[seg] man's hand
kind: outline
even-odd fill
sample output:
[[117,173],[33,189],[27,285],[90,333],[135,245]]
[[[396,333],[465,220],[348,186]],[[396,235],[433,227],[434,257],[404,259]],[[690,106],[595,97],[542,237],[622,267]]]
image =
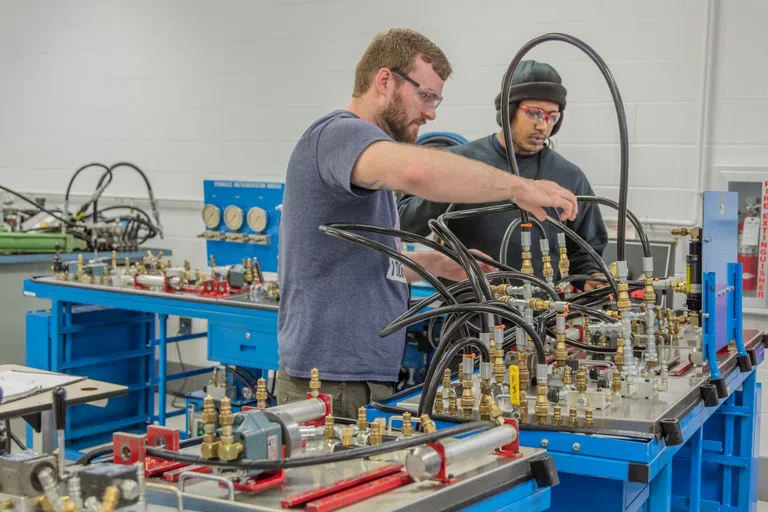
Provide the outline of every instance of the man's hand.
[[[591,280],[585,282],[584,287],[584,291],[589,291],[598,288],[608,286],[608,281],[599,281]],[[594,273],[592,277],[600,277],[604,278],[606,276],[602,273]]]
[[551,181],[543,180],[525,180],[526,186],[517,194],[516,199],[518,205],[525,210],[531,213],[540,221],[546,220],[546,213],[543,207],[553,207],[561,209],[560,219],[564,221],[569,220],[574,221],[578,213],[578,206],[576,198],[574,194]]

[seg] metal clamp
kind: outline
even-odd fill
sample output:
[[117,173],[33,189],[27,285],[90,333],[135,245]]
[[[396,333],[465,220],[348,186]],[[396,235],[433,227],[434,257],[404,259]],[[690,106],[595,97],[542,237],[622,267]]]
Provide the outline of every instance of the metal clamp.
[[214,481],[216,482],[225,484],[228,490],[228,501],[234,501],[235,491],[233,482],[227,478],[217,475],[193,472],[189,471],[190,472],[184,472],[179,475],[178,484],[178,489],[182,494],[179,498],[179,505],[183,511],[183,493],[185,492],[185,487],[184,483],[189,479],[198,479]]
[[[402,421],[403,417],[400,415],[394,415],[389,417],[388,421],[387,430],[388,436],[392,436],[393,421],[398,420]],[[421,422],[420,417],[412,417],[410,422],[420,424]]]

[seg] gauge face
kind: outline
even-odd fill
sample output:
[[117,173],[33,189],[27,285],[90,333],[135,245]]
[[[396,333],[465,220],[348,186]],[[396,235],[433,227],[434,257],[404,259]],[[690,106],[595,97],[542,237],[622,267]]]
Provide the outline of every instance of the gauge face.
[[239,230],[242,227],[244,219],[244,213],[242,209],[234,205],[230,205],[225,209],[224,214],[224,220],[225,224],[230,230],[235,231]]
[[215,229],[219,224],[221,220],[221,209],[214,205],[209,204],[205,205],[202,211],[202,218],[206,226],[210,229]]
[[259,234],[263,232],[266,228],[268,220],[268,216],[267,212],[263,209],[259,207],[252,207],[248,212],[247,219],[248,225],[250,229]]

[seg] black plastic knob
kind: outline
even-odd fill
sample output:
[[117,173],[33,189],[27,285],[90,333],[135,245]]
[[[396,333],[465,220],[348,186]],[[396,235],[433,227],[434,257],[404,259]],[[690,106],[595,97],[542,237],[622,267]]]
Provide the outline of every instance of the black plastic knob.
[[53,407],[55,426],[56,430],[61,430],[65,429],[66,421],[66,390],[60,387],[53,390]]

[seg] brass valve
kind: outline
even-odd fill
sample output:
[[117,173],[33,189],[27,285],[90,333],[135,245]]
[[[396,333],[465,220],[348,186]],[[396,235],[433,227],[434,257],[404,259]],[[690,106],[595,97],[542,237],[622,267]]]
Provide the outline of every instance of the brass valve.
[[360,407],[358,410],[357,426],[360,433],[368,429],[369,425],[367,419],[366,407]]
[[624,340],[621,338],[617,338],[616,343],[617,343],[615,356],[614,359],[618,372],[620,373],[622,369],[624,362],[624,353],[623,355],[624,347]]
[[645,280],[644,295],[643,294],[644,303],[650,304],[654,304],[656,301],[656,295],[653,286],[653,279],[646,276]]
[[267,408],[267,395],[266,380],[263,378],[259,378],[257,382],[256,398],[257,400],[257,407],[262,409]]
[[592,408],[588,406],[585,410],[585,414],[584,425],[585,428],[592,428],[594,425]]
[[422,433],[432,433],[437,431],[436,426],[434,422],[427,414],[422,414],[420,418],[421,419]]
[[628,283],[624,282],[618,282],[618,291],[619,293],[617,301],[617,308],[619,312],[629,311],[631,308],[631,302],[629,297],[628,288]]
[[403,414],[402,427],[401,431],[404,438],[410,438],[413,434],[413,427],[411,419],[411,412],[404,412]]
[[491,406],[493,403],[493,399],[491,395],[483,393],[480,400],[479,407],[479,414],[481,420],[487,420],[491,419]]
[[314,398],[318,398],[319,394],[319,390],[321,386],[321,382],[319,378],[319,371],[316,367],[311,370],[311,376],[309,384],[311,397]]
[[335,436],[334,417],[330,415],[325,417],[324,430],[324,439],[327,441],[333,441]]
[[549,408],[547,394],[548,389],[546,385],[539,384],[537,387],[537,397],[535,405],[535,416],[537,424],[544,424],[547,420],[549,412]]
[[342,428],[341,441],[342,446],[348,447],[352,446],[353,442],[354,432],[352,426],[346,426]]
[[201,445],[201,453],[203,458],[208,459],[215,459],[218,454],[219,441],[216,434],[216,426],[217,416],[213,398],[209,395],[204,398],[202,418],[204,423],[204,431],[203,442]]
[[543,269],[542,273],[544,277],[552,279],[554,276],[554,272],[553,268],[551,264],[551,258],[548,254],[542,256]]
[[243,450],[243,445],[238,442],[234,442],[234,438],[232,434],[232,428],[234,417],[231,408],[231,400],[226,396],[221,399],[220,408],[219,423],[221,427],[221,435],[218,450],[219,459],[226,461],[236,460]]
[[492,396],[486,396],[484,399],[487,403],[490,413],[490,418],[499,426],[505,424],[505,422],[502,411],[498,406],[493,400]]
[[562,414],[561,407],[559,403],[557,403],[553,405],[553,413],[552,424],[556,426],[560,426],[562,423]]
[[383,438],[382,426],[380,422],[374,421],[370,426],[370,435],[368,439],[369,445],[373,446],[382,444]]
[[521,267],[521,273],[528,275],[533,275],[534,272],[531,259],[532,255],[530,251],[523,251],[521,255],[522,260]]
[[612,387],[612,391],[615,396],[620,396],[621,388],[622,387],[621,380],[620,370],[617,365],[617,370],[613,372]]
[[565,333],[558,332],[556,335],[555,358],[556,362],[558,368],[562,368],[566,366],[567,354],[568,356],[567,349],[565,343],[566,337]]
[[572,427],[577,427],[578,425],[577,409],[575,407],[571,407],[569,410],[569,416],[568,425]]
[[114,485],[111,485],[106,488],[104,492],[100,512],[113,512],[116,508],[120,500],[120,491],[118,487]]

